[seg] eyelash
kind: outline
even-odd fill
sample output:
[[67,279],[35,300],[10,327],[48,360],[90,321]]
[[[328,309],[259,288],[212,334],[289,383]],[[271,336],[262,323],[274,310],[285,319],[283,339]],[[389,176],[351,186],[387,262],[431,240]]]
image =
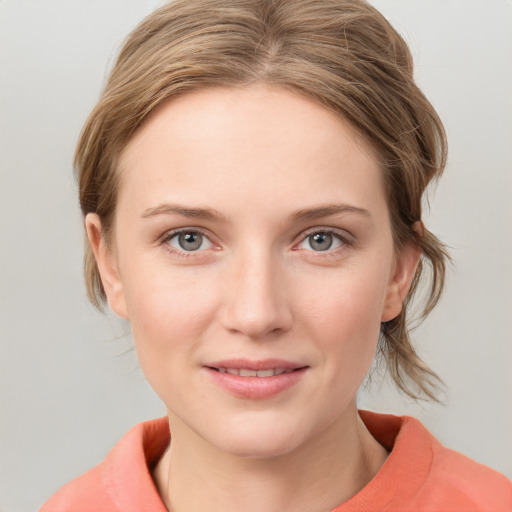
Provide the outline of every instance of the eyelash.
[[[320,258],[340,256],[339,254],[354,245],[354,241],[351,235],[336,229],[330,228],[316,227],[307,231],[303,234],[298,242],[294,243],[293,250],[299,251],[303,250],[296,247],[315,234],[322,234],[329,235],[338,240],[342,246],[332,249],[327,249],[323,251],[305,250]],[[196,233],[209,240],[211,244],[215,245],[210,236],[203,230],[199,228],[190,227],[173,230],[164,234],[160,239],[160,244],[164,246],[167,251],[178,257],[183,258],[198,257],[207,250],[186,251],[184,250],[178,250],[169,244],[172,239],[184,233]]]
[[348,233],[344,231],[332,228],[323,227],[319,226],[308,230],[303,234],[298,242],[294,244],[294,250],[301,251],[297,246],[301,244],[310,237],[316,234],[320,234],[329,235],[338,240],[341,244],[340,246],[333,249],[327,249],[323,251],[305,250],[309,253],[314,255],[315,258],[339,258],[341,254],[354,245],[354,238]]
[[186,233],[195,233],[200,235],[204,237],[210,241],[214,246],[215,244],[211,241],[211,237],[203,230],[198,228],[191,227],[189,228],[184,228],[173,230],[164,234],[160,239],[160,244],[163,245],[166,250],[175,256],[182,258],[186,258],[202,256],[201,253],[206,252],[201,250],[191,251],[179,250],[171,246],[169,243],[172,239],[181,234]]

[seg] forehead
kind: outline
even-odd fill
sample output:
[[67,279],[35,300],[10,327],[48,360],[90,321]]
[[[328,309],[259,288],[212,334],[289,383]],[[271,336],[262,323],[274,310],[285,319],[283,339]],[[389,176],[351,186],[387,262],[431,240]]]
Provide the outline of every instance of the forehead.
[[238,197],[247,208],[252,198],[268,202],[285,198],[299,208],[308,206],[306,202],[319,203],[357,202],[363,208],[383,201],[383,189],[380,169],[368,145],[338,116],[298,93],[262,85],[239,89],[211,88],[187,94],[169,101],[154,112],[126,146],[120,157],[121,187],[120,198],[142,208],[149,202],[187,200],[204,203],[227,201],[234,206]]

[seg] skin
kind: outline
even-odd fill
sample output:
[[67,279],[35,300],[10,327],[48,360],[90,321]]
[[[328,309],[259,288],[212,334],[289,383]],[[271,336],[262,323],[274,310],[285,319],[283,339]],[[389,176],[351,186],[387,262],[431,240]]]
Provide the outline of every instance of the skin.
[[[101,223],[96,214],[87,215],[86,224],[111,309],[130,322],[140,363],[149,382],[167,406],[172,442],[154,470],[154,480],[167,507],[178,512],[206,510],[324,511],[350,498],[375,476],[388,454],[371,436],[357,414],[356,393],[374,357],[381,322],[395,318],[400,312],[420,255],[413,245],[396,256],[380,168],[368,147],[341,119],[310,100],[290,91],[259,85],[241,89],[210,88],[173,99],[158,109],[128,143],[120,158],[121,185],[111,247],[107,247],[101,233]],[[209,362],[235,358],[257,360],[276,358],[294,361],[307,368],[298,382],[275,396],[262,399],[235,396],[216,384],[204,367]],[[205,232],[201,247],[194,251],[183,250],[173,229]],[[311,235],[333,231],[332,246],[320,252]],[[197,217],[197,209],[216,210],[218,217]],[[307,210],[316,211],[316,217],[296,214]],[[339,212],[325,206],[345,205]]]

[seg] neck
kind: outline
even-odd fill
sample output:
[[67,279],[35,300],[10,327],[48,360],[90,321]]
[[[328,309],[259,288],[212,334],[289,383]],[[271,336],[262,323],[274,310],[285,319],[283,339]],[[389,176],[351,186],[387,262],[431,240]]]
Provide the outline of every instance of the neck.
[[189,436],[176,434],[180,430],[171,420],[172,443],[159,462],[154,472],[154,479],[165,504],[171,512],[193,512],[206,510],[283,512],[288,510],[309,512],[330,510],[351,497],[364,487],[376,474],[386,459],[388,453],[370,434],[359,417],[354,405],[353,413],[346,416],[308,442],[307,446],[302,446],[290,453],[269,458],[250,458],[234,456],[218,450],[202,442],[192,442]]

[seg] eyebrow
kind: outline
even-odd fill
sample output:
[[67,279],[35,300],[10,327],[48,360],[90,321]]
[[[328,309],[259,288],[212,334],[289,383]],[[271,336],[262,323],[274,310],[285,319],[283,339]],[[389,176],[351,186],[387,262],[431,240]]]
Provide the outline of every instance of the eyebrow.
[[368,210],[358,207],[346,204],[333,204],[307,209],[302,209],[295,212],[290,216],[290,220],[296,222],[303,222],[310,221],[334,215],[342,213],[354,213],[365,217],[371,220],[372,216]]
[[[149,218],[161,215],[168,215],[175,214],[194,219],[213,221],[226,221],[226,217],[217,210],[210,208],[190,208],[183,205],[172,203],[166,203],[144,210],[141,216],[143,218]],[[291,214],[289,218],[291,222],[306,222],[342,213],[354,213],[371,219],[371,215],[369,211],[355,206],[344,204],[332,204],[311,208],[298,210]]]
[[161,215],[177,214],[189,218],[204,220],[220,220],[225,221],[226,219],[224,215],[215,209],[209,208],[190,208],[182,205],[171,203],[166,203],[144,210],[141,216],[143,218],[149,218]]

